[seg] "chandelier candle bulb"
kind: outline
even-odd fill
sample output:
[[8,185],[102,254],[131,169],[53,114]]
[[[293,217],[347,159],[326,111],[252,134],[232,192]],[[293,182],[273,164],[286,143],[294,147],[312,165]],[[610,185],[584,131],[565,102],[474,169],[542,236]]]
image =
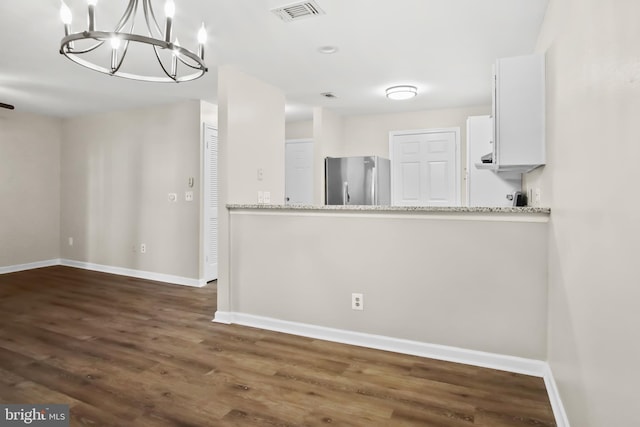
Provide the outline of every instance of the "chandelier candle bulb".
[[95,13],[95,8],[97,4],[97,0],[87,0],[88,6],[88,17],[89,21],[88,28],[89,26],[89,31],[95,31],[96,24]]
[[198,32],[197,38],[198,38],[198,55],[203,61],[204,59],[204,46],[207,40],[207,34],[206,29],[204,23],[202,23],[202,25]]
[[120,39],[117,37],[112,37],[110,41],[112,49],[111,58],[111,69],[113,74],[116,71],[118,67],[117,60],[117,51],[120,45]]
[[[70,26],[72,22],[72,14],[70,8],[62,0],[61,2],[60,17],[63,23],[64,27],[65,36],[68,36],[70,33]],[[73,43],[69,43],[69,49],[73,49]]]
[[165,9],[164,7],[166,19],[165,28],[165,41],[170,43],[172,34],[172,21],[175,14],[175,3],[171,0],[167,0],[165,4]]
[[69,32],[69,27],[72,22],[72,14],[70,9],[63,0],[62,2],[61,0],[60,17],[62,22],[65,26],[65,32],[67,36]]
[[174,44],[175,47],[173,51],[171,69],[171,75],[174,79],[177,74],[177,64],[179,52],[180,44],[178,39],[177,38]]

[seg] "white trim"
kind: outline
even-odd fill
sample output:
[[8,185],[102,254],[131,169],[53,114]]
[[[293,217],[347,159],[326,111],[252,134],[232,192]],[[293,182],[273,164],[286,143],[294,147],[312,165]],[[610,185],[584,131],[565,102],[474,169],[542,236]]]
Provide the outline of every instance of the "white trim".
[[223,312],[217,311],[213,321],[219,323],[236,324],[307,337],[387,351],[460,363],[540,377],[544,376],[547,366],[545,362],[536,360],[441,345],[344,330],[294,322],[235,312]]
[[234,317],[233,313],[227,312],[216,311],[214,318],[211,322],[226,324],[230,324],[234,323]]
[[289,144],[306,143],[312,143],[314,142],[313,138],[303,138],[301,139],[291,139],[285,140],[285,144]]
[[84,262],[65,259],[61,259],[59,265],[68,266],[88,270],[139,278],[149,280],[193,287],[204,287],[207,283],[205,279],[194,279],[177,276],[145,271],[131,269]]
[[[456,159],[455,188],[455,192],[456,206],[462,206],[461,199],[461,186],[460,182],[461,166],[461,154],[460,141],[461,127],[450,127],[448,128],[414,129],[410,130],[398,130],[389,132],[389,155],[391,168],[393,169],[394,161],[394,137],[398,136],[422,134],[436,133],[453,132],[455,135],[455,155]],[[392,207],[396,205],[394,190],[394,175],[392,170],[390,171],[391,191],[391,201]]]
[[35,269],[45,267],[60,265],[60,259],[49,259],[51,260],[39,261],[35,262],[16,265],[0,267],[0,274],[4,274],[22,271]]
[[557,427],[570,427],[568,417],[561,399],[560,395],[551,367],[547,364],[545,371],[544,378],[546,388],[555,419]]
[[97,264],[65,259],[52,259],[49,260],[10,266],[0,267],[0,274],[3,274],[59,265],[119,275],[139,278],[148,280],[193,287],[204,287],[208,282],[204,279],[194,279],[177,276],[145,271],[131,269]]

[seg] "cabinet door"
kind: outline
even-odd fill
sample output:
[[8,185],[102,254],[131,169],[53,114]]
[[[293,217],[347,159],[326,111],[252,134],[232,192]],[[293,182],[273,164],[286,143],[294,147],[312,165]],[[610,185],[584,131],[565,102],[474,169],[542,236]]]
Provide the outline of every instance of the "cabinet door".
[[496,162],[500,167],[507,166],[537,166],[545,163],[545,151],[544,147],[545,135],[545,98],[544,55],[537,54],[497,60],[495,71],[495,86],[494,114],[496,130]]

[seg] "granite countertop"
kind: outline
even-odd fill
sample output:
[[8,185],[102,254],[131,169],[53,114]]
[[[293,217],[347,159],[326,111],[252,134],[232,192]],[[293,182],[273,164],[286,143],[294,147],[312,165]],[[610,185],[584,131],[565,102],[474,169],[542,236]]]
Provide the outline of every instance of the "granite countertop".
[[456,207],[414,207],[396,206],[342,205],[290,205],[268,204],[229,204],[225,206],[230,210],[246,209],[253,210],[280,210],[323,211],[331,211],[396,212],[437,213],[486,213],[531,214],[537,214],[550,215],[550,208],[536,207],[466,207],[462,206]]

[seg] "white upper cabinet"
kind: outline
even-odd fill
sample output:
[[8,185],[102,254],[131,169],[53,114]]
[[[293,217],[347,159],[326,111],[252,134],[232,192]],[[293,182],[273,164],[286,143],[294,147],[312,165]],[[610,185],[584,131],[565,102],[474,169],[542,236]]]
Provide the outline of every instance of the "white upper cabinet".
[[545,164],[545,63],[543,54],[536,54],[509,58],[497,59],[494,71],[493,112],[494,131],[493,146],[489,164],[486,158],[482,164],[478,158],[476,167],[501,172],[518,172],[523,173]]

